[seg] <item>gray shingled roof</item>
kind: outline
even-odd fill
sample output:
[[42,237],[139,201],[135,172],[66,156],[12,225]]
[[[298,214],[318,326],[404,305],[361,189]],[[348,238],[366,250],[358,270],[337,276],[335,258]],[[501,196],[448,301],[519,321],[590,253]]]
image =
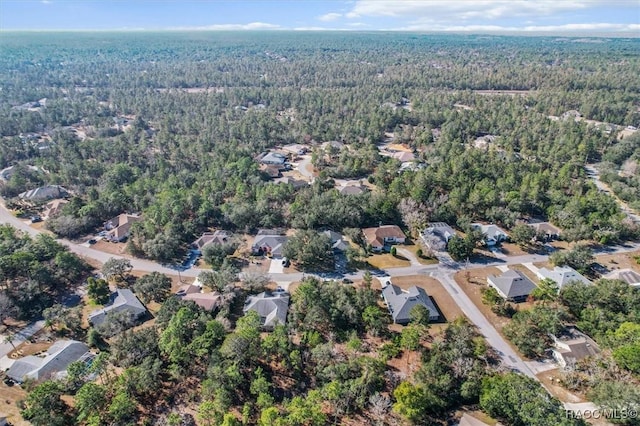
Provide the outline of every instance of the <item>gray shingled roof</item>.
[[25,378],[29,378],[37,380],[48,378],[59,372],[65,371],[69,364],[78,360],[89,351],[89,347],[85,344],[81,342],[73,340],[62,340],[53,344],[47,352],[46,357],[27,356],[17,360],[13,364],[6,373],[8,377],[18,382],[22,382]]
[[97,326],[105,321],[106,315],[110,312],[117,312],[126,310],[132,313],[136,318],[141,316],[146,312],[146,308],[138,299],[132,291],[128,289],[118,289],[116,292],[116,296],[111,304],[100,309],[94,311],[89,314],[89,321],[93,326]]
[[424,289],[414,286],[404,290],[390,283],[383,289],[382,293],[394,322],[402,324],[410,322],[410,312],[413,307],[417,305],[423,305],[429,310],[430,320],[434,321],[440,318],[438,311],[433,303]]
[[487,279],[488,283],[497,289],[503,298],[510,300],[516,299],[528,296],[537,286],[527,277],[518,271],[514,270],[509,270],[498,276],[491,275]]
[[243,310],[245,314],[250,311],[256,311],[263,321],[264,328],[272,328],[279,324],[285,324],[287,315],[290,296],[285,292],[264,292],[257,295],[248,297],[245,303]]
[[288,236],[276,235],[256,235],[252,249],[255,251],[261,248],[269,247],[271,255],[275,257],[279,257],[282,256],[282,252],[284,245],[288,240]]

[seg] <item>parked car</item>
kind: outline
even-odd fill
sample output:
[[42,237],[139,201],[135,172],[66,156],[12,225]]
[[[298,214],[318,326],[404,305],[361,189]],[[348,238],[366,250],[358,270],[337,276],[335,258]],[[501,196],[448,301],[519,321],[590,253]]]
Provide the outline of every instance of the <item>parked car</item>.
[[351,279],[347,278],[343,278],[342,281],[342,283],[347,284],[353,284],[353,281]]
[[42,220],[42,219],[39,215],[35,215],[30,217],[31,223],[35,223],[43,221]]
[[285,267],[289,267],[290,265],[290,261],[289,259],[285,257],[282,261],[282,265]]
[[89,239],[87,242],[88,244],[92,245],[98,242],[97,241],[96,239]]

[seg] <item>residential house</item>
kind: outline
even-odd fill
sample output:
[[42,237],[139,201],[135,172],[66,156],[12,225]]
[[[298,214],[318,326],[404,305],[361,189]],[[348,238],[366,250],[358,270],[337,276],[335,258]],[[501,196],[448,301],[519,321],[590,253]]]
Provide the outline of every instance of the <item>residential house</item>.
[[105,238],[112,242],[122,242],[128,238],[132,224],[143,219],[140,215],[132,215],[124,213],[104,223],[104,229],[108,232]]
[[283,145],[282,150],[288,153],[296,156],[300,156],[306,154],[309,150],[308,146],[300,144],[289,144],[284,146]]
[[272,179],[277,178],[282,176],[281,171],[281,167],[280,167],[276,165],[270,165],[262,164],[260,167],[260,171],[264,173],[267,176]]
[[260,234],[260,232],[255,238],[251,250],[254,255],[264,255],[276,258],[281,258],[283,255],[283,249],[285,244],[288,240],[288,237],[278,233],[268,234]]
[[321,149],[326,150],[329,148],[334,149],[339,151],[343,149],[345,145],[341,142],[337,141],[328,141],[321,144]]
[[595,342],[576,328],[572,326],[567,326],[559,336],[552,335],[553,343],[552,353],[553,357],[562,368],[572,367],[577,362],[589,356],[593,356],[599,353],[600,350]]
[[199,293],[203,290],[201,285],[195,285],[199,278],[196,278],[196,282],[192,284],[186,284],[181,286],[176,292],[176,296],[181,297],[182,297],[189,294]]
[[332,249],[335,251],[345,251],[349,247],[349,243],[345,240],[342,234],[330,230],[326,230],[321,233],[328,236],[330,240],[332,245]]
[[45,186],[36,188],[19,194],[19,198],[30,201],[36,202],[40,202],[52,199],[61,198],[68,196],[68,191],[64,188],[58,185],[47,185]]
[[188,290],[181,298],[185,301],[193,301],[197,305],[207,311],[212,311],[219,307],[222,301],[222,295],[217,292],[204,293],[200,292],[193,292],[191,289],[190,293]]
[[415,155],[411,152],[396,152],[392,154],[392,158],[394,158],[398,160],[403,163],[415,161],[416,160]]
[[525,301],[536,286],[530,279],[520,272],[515,270],[509,270],[498,276],[492,275],[487,277],[488,284],[496,290],[500,296],[506,300],[517,303]]
[[273,292],[265,292],[252,296],[248,297],[243,308],[245,314],[251,311],[257,312],[261,319],[261,323],[264,328],[272,330],[276,325],[285,325],[287,316],[290,295],[283,290],[277,290]]
[[371,246],[372,250],[376,252],[380,252],[384,250],[385,246],[396,244],[404,244],[406,239],[405,235],[399,227],[395,225],[384,225],[379,227],[362,229],[367,244]]
[[225,243],[229,241],[232,236],[231,232],[223,230],[217,230],[214,232],[206,232],[201,235],[198,239],[194,241],[191,245],[194,249],[201,252],[207,246],[211,244],[216,244],[220,245]]
[[484,243],[488,246],[493,246],[507,240],[508,238],[508,234],[498,226],[494,224],[486,224],[474,223],[470,225],[474,229],[480,230],[483,235],[483,239]]
[[309,186],[308,182],[304,180],[300,180],[293,178],[289,176],[285,176],[285,177],[278,178],[273,180],[272,183],[279,184],[291,185],[294,189],[298,189],[303,188]]
[[421,237],[425,245],[432,250],[437,251],[446,251],[447,245],[450,238],[456,235],[455,230],[447,224],[443,222],[434,222],[428,224],[426,229],[422,232]]
[[93,326],[98,326],[104,322],[109,314],[113,312],[119,312],[126,311],[130,312],[135,319],[139,319],[146,314],[147,310],[131,290],[127,289],[117,289],[111,298],[111,303],[103,308],[92,311],[89,315],[88,318],[89,323]]
[[634,287],[640,287],[640,274],[632,269],[621,269],[610,272],[604,278],[612,280],[619,280],[624,282]]
[[557,267],[557,266],[550,270],[546,268],[541,268],[537,270],[536,274],[539,279],[551,279],[557,284],[559,291],[565,285],[571,282],[578,281],[587,284],[591,284],[591,282],[586,278],[569,266]]
[[440,319],[439,312],[424,289],[414,286],[404,290],[397,286],[390,284],[382,289],[382,295],[392,317],[394,323],[406,325],[411,321],[410,314],[412,308],[418,305],[422,305],[428,309],[430,321],[436,321]]
[[6,373],[7,377],[21,384],[25,379],[42,380],[53,378],[57,375],[65,371],[69,365],[74,362],[87,359],[91,356],[87,345],[81,342],[73,340],[59,340],[53,344],[43,356],[28,355],[15,361],[11,366]]
[[279,153],[273,152],[269,152],[260,158],[259,163],[267,165],[274,165],[284,167],[286,161],[286,157]]
[[57,199],[47,203],[46,207],[45,216],[49,218],[54,217],[60,214],[62,211],[64,207],[68,202],[67,200],[63,199]]
[[359,195],[364,193],[368,190],[367,189],[366,187],[360,184],[356,185],[348,185],[338,188],[339,193],[343,195]]
[[545,241],[557,240],[560,236],[561,231],[555,226],[548,222],[539,222],[533,223],[528,224],[536,231],[536,236],[544,236]]

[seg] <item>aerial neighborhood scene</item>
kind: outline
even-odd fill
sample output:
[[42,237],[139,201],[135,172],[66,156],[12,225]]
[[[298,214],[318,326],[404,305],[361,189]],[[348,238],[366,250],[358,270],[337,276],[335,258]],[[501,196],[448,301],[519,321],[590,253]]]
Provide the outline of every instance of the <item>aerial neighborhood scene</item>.
[[145,426],[500,425],[509,426],[640,425],[640,35],[638,2],[454,1],[193,1],[0,1],[0,426]]

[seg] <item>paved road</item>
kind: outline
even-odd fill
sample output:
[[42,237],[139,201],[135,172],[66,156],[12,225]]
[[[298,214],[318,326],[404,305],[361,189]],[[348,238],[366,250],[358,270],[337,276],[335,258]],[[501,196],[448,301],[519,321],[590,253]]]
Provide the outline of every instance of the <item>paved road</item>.
[[[394,268],[384,271],[374,271],[374,275],[391,277],[415,275],[429,275],[439,280],[447,291],[460,307],[469,320],[477,326],[480,333],[484,335],[490,345],[495,348],[507,366],[516,369],[529,376],[536,378],[534,373],[529,367],[508,344],[452,278],[458,270],[483,268],[489,266],[502,266],[547,261],[548,255],[531,255],[515,256],[492,260],[482,263],[458,263],[450,260],[434,265],[422,265],[415,258],[412,253],[405,249],[400,248],[399,252],[410,260],[411,266],[400,268]],[[175,275],[177,271],[150,261],[128,257],[109,254],[65,240],[59,240],[73,252],[82,257],[90,258],[103,263],[110,258],[126,258],[130,260],[134,269],[146,272],[158,271],[167,274]],[[0,222],[8,223],[32,235],[36,235],[40,232],[7,211],[2,204],[0,208]],[[273,281],[284,283],[301,280],[307,274],[299,273],[290,274],[274,273],[269,275]],[[619,253],[637,250],[640,246],[639,242],[622,246],[606,248],[603,252],[610,253]],[[181,271],[181,275],[187,277],[197,277],[203,270],[195,267]],[[351,279],[361,279],[364,271],[358,271],[344,276]],[[328,278],[339,278],[333,275]]]
[[315,178],[313,174],[313,167],[311,164],[311,155],[304,155],[298,163],[297,169],[301,174],[307,178],[310,183],[313,183]]
[[0,335],[0,358],[5,356],[14,349],[14,344],[16,347],[20,344],[36,333],[43,328],[45,323],[44,320],[41,320],[33,323],[14,334],[12,341],[13,345],[10,343],[4,343],[5,335]]

